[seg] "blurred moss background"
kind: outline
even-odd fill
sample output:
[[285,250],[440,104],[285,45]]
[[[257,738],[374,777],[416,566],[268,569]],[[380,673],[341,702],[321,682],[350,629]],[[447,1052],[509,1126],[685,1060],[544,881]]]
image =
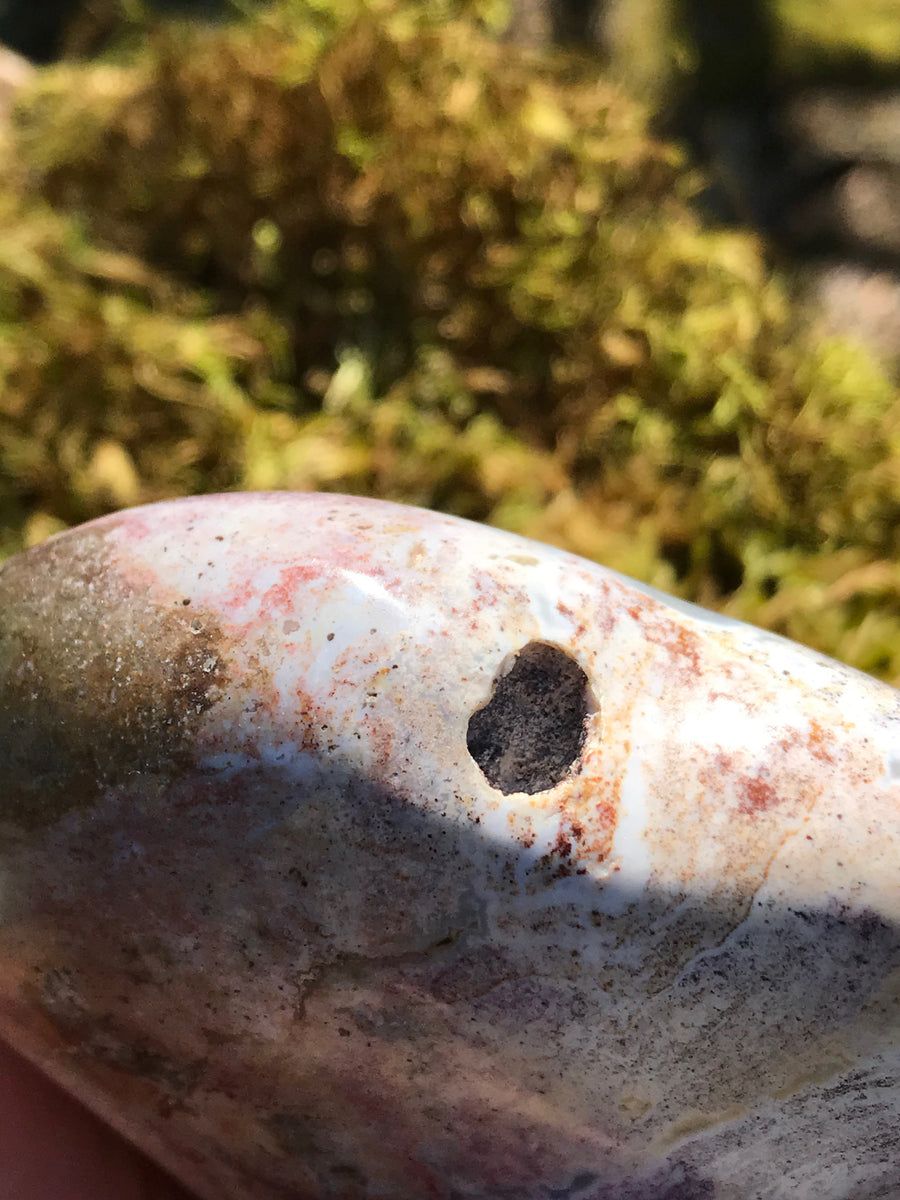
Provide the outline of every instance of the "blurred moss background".
[[[12,553],[64,527],[118,507],[199,491],[278,488],[347,491],[439,508],[561,545],[673,592],[784,633],[895,682],[900,680],[900,392],[863,350],[819,336],[752,233],[705,227],[695,203],[705,184],[678,147],[653,135],[654,119],[702,60],[664,0],[636,0],[655,36],[620,36],[618,57],[519,46],[500,36],[509,15],[501,0],[282,0],[219,26],[152,19],[133,3],[98,9],[71,36],[90,46],[102,30],[103,54],[40,69],[2,128],[0,193],[0,553]],[[840,55],[900,58],[890,0],[779,0],[770,10],[780,71],[819,70]]]

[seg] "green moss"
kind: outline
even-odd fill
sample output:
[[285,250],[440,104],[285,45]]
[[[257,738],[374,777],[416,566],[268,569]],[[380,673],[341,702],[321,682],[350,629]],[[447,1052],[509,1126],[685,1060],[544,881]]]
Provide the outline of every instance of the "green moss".
[[882,67],[895,67],[900,61],[900,40],[898,36],[898,13],[894,0],[861,0],[857,3],[847,3],[842,0],[773,0],[773,18],[778,34],[778,50],[785,67],[806,72],[855,60]]
[[731,4],[726,0],[604,0],[605,26],[611,68],[630,88],[658,107],[664,120],[669,106],[687,90],[704,113],[718,103],[746,106],[765,93],[820,80],[886,82],[889,86],[900,61],[897,7],[893,0],[745,0]]
[[897,390],[863,354],[811,334],[752,235],[704,230],[690,206],[700,182],[675,149],[648,134],[647,112],[587,59],[499,45],[484,33],[485,9],[422,5],[412,0],[334,0],[326,5],[286,3],[231,29],[159,31],[133,59],[46,71],[19,109],[6,187],[0,361],[8,382],[0,408],[0,459],[6,548],[124,502],[221,487],[319,488],[369,493],[446,509],[561,544],[692,598],[768,625],[891,678],[900,678],[900,581],[889,565],[898,559]]
[[0,546],[7,552],[108,509],[181,492],[233,486],[239,481],[242,438],[252,416],[254,399],[261,401],[272,389],[265,335],[274,343],[277,330],[269,323],[208,316],[203,300],[130,256],[90,246],[77,227],[35,200],[20,199],[7,192],[0,198]]

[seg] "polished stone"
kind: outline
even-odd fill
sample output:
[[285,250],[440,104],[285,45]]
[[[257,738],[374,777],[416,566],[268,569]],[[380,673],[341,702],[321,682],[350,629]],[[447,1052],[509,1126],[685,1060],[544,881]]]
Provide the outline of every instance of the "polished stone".
[[792,643],[677,601],[564,552],[445,516],[361,498],[276,493],[206,497],[129,510],[62,535],[0,566],[0,1033],[209,1200],[548,1200],[874,1200],[900,1191],[900,693]]

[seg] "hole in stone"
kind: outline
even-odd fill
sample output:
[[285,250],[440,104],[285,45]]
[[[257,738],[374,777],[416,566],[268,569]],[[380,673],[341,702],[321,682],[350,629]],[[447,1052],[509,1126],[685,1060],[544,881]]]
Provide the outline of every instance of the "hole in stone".
[[586,719],[595,709],[585,673],[571,657],[552,645],[533,641],[521,649],[511,660],[507,659],[494,681],[489,701],[470,716],[466,747],[492,786],[506,794],[517,792],[536,793],[557,785],[578,763],[586,735]]

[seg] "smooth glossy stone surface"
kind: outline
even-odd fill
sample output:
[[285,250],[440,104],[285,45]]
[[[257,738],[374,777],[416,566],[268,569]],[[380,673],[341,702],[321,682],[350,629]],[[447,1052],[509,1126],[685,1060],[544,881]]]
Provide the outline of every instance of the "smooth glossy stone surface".
[[900,705],[896,691],[781,639],[682,604],[557,550],[434,513],[328,495],[267,494],[193,499],[124,512],[65,534],[0,566],[0,1032],[209,1200],[870,1200],[900,1196]]

